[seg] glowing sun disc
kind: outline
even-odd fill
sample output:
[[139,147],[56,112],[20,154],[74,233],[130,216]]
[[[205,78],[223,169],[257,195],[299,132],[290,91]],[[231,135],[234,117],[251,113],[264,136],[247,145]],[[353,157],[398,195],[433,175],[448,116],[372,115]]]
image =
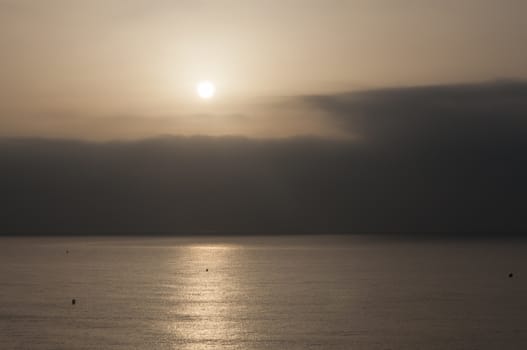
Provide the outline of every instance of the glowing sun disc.
[[208,99],[212,98],[215,94],[215,87],[213,83],[209,81],[202,81],[197,84],[197,86],[196,90],[199,97],[203,99]]

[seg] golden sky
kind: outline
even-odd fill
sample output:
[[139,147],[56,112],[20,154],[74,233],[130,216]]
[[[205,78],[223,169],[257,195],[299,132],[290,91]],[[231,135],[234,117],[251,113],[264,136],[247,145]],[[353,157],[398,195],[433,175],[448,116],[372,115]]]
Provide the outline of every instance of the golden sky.
[[[320,123],[320,114],[306,106],[292,106],[283,100],[290,96],[331,93],[375,88],[485,81],[504,78],[523,79],[527,78],[527,2],[523,0],[413,0],[269,0],[208,1],[188,0],[0,0],[0,136],[34,136],[94,139],[137,138],[166,134],[242,135],[264,137],[277,137],[306,134],[339,135],[339,130]],[[195,95],[195,84],[204,78],[216,83],[217,95],[209,102],[200,101]]]

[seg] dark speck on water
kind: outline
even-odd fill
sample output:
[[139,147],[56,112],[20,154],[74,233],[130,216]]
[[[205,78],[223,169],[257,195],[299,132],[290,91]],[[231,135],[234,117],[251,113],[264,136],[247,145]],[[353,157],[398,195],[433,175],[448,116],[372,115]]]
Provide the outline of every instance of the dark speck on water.
[[513,278],[514,274],[513,273],[509,273],[508,277],[511,278]]
[[73,304],[71,305],[75,305],[76,303],[76,299],[72,299],[71,303]]

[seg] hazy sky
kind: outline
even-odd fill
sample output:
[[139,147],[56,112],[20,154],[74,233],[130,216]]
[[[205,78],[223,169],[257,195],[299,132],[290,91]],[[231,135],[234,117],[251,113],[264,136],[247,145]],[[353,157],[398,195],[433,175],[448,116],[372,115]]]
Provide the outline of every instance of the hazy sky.
[[[338,233],[361,232],[525,232],[527,128],[527,0],[419,0],[282,1],[114,0],[0,0],[0,233]],[[195,85],[204,78],[216,83],[217,95],[207,102],[196,97]]]
[[[324,116],[304,104],[288,105],[288,97],[355,91],[375,88],[485,81],[506,78],[521,79],[527,77],[527,25],[524,17],[527,12],[527,2],[522,0],[419,0],[291,0],[287,1],[109,0],[0,0],[0,136],[36,136],[93,139],[138,138],[163,134],[242,135],[264,137],[275,137],[299,135],[342,136],[341,129],[323,123]],[[213,101],[205,103],[196,97],[195,84],[202,79],[211,79],[219,90]]]

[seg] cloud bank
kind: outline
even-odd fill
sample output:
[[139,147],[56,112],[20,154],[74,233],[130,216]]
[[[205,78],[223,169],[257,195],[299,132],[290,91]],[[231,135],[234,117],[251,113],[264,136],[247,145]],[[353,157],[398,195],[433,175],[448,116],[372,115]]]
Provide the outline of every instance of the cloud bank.
[[0,234],[231,234],[413,232],[418,233],[521,233],[527,231],[527,222],[524,218],[524,202],[527,197],[527,124],[527,84],[522,82],[499,82],[482,84],[376,90],[342,94],[294,97],[288,102],[321,113],[321,122],[354,136],[349,138],[292,137],[279,139],[235,137],[162,137],[141,140],[99,143],[70,140],[23,138],[5,138],[0,141],[0,202]]

